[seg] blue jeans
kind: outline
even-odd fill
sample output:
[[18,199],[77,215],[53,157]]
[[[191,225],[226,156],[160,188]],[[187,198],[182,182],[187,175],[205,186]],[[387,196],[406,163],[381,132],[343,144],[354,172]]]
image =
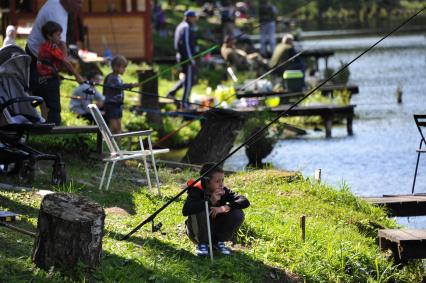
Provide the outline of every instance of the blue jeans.
[[[276,30],[276,26],[275,21],[270,21],[272,22],[265,23],[260,26],[260,41],[261,47],[260,51],[263,56],[264,56],[269,53],[270,54],[272,54],[275,48],[276,44],[276,34],[275,36]],[[268,47],[269,45],[269,49],[268,51]]]

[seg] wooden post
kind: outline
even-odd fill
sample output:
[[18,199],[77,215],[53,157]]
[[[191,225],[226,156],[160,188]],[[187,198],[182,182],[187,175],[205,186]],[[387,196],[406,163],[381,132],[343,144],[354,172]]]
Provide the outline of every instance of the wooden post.
[[402,95],[403,93],[401,88],[399,84],[396,91],[397,101],[398,104],[402,104]]
[[316,169],[314,175],[315,181],[319,183],[321,182],[321,169]]
[[352,128],[353,121],[353,117],[354,116],[350,115],[348,116],[347,117],[347,132],[349,136],[352,136],[353,134],[353,126]]
[[305,242],[306,238],[306,216],[304,215],[302,215],[300,219],[300,224],[302,235],[302,241]]
[[164,130],[162,117],[160,113],[160,108],[158,92],[158,78],[155,76],[157,75],[155,71],[151,69],[146,70],[142,70],[138,71],[138,76],[139,82],[147,81],[141,86],[140,103],[141,107],[147,109],[147,119],[152,125],[156,125],[155,131],[157,130],[160,137],[164,135]]
[[333,117],[331,116],[325,116],[324,119],[326,135],[326,138],[331,138],[332,134],[331,135],[332,131],[332,125]]
[[101,206],[82,197],[76,195],[65,193],[53,193],[45,196],[42,201],[38,219],[37,232],[37,236],[34,243],[32,258],[35,264],[41,268],[47,270],[53,267],[66,271],[72,272],[80,262],[90,268],[99,265],[102,249],[102,242],[105,214],[104,210]]

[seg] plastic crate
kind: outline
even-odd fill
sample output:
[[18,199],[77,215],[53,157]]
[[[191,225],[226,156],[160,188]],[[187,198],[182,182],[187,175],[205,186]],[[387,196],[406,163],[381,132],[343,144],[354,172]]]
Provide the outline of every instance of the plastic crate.
[[283,86],[286,90],[293,91],[302,91],[304,86],[304,75],[302,71],[300,70],[285,70],[283,74]]

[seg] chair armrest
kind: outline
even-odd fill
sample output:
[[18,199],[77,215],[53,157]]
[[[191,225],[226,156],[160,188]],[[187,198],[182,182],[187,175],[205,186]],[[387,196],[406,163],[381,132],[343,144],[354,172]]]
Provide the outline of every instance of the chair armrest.
[[152,132],[151,130],[147,130],[143,131],[128,132],[112,135],[115,138],[119,138],[135,136],[150,136]]

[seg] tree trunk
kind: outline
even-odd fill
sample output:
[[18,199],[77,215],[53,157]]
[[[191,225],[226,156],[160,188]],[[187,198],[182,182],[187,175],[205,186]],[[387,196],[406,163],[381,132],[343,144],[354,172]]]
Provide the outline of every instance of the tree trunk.
[[102,249],[102,242],[105,214],[103,208],[99,205],[84,198],[76,195],[65,193],[55,193],[47,195],[43,198],[39,213],[36,239],[34,243],[32,259],[37,266],[47,270],[52,267],[68,271],[74,270],[78,263],[80,262],[90,268],[99,265]]
[[[264,166],[263,161],[262,163],[263,158],[267,157],[272,151],[275,143],[276,142],[273,138],[265,136],[266,134],[265,132],[261,134],[250,143],[245,146],[245,151],[249,161],[247,165],[248,166],[256,168],[263,168]],[[257,132],[263,128],[261,127],[256,127],[250,134],[251,137],[253,135]]]
[[217,162],[224,158],[230,151],[234,143],[235,139],[245,122],[245,115],[232,110],[218,109],[211,109],[203,116],[207,119],[202,123],[202,128],[195,139],[190,145],[189,149],[186,155],[182,161],[194,164],[201,164],[207,162]]
[[158,79],[156,76],[156,72],[151,69],[145,70],[138,71],[139,82],[143,82],[146,81],[141,87],[140,103],[142,109],[146,109],[148,122],[153,126],[156,131],[158,131],[160,137],[164,135],[164,130],[162,117],[160,113],[160,108],[158,92]]

